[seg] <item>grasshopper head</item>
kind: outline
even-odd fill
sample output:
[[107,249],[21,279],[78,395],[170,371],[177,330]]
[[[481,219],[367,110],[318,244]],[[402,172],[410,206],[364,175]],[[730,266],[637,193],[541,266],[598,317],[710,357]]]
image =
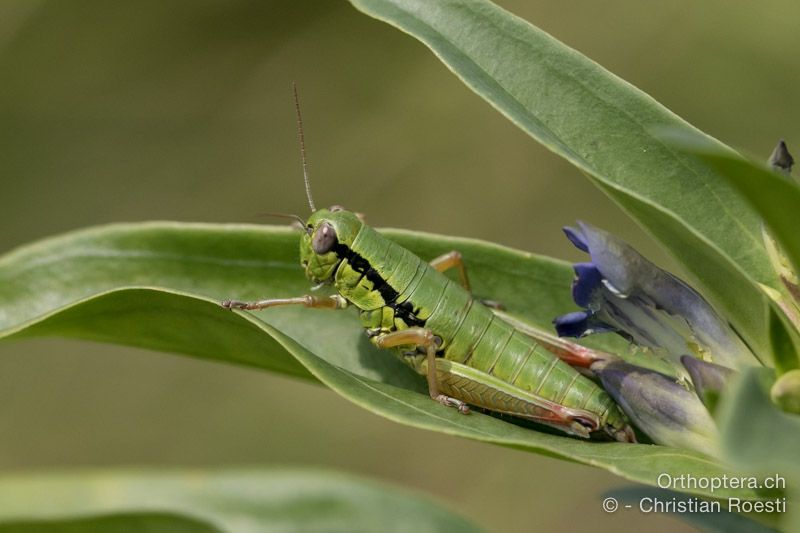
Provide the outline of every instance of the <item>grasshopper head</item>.
[[300,248],[300,259],[308,279],[315,283],[329,281],[332,277],[344,254],[350,247],[363,224],[356,214],[337,205],[327,209],[320,209],[313,212],[306,223],[305,232],[301,239]]

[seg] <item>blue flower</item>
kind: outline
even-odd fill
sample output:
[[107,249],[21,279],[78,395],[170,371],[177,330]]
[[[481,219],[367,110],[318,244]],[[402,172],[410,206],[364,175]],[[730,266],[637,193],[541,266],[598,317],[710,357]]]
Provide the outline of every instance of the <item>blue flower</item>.
[[670,361],[680,375],[687,376],[679,357],[689,354],[702,360],[733,369],[760,363],[726,321],[721,318],[701,295],[680,279],[654,265],[626,243],[604,231],[585,223],[579,223],[578,228],[565,228],[566,235],[575,246],[590,255],[592,261],[573,265],[576,276],[572,288],[573,301],[584,310],[562,315],[554,320],[557,333],[561,336],[578,338],[592,333],[612,331]]
[[607,391],[639,429],[658,444],[694,449],[712,455],[719,454],[717,429],[711,414],[722,390],[735,369],[760,363],[727,322],[721,318],[706,300],[685,282],[654,265],[625,242],[591,225],[579,223],[578,228],[565,228],[566,235],[575,246],[590,255],[591,261],[574,265],[575,278],[572,287],[573,301],[583,309],[557,317],[554,322],[558,336],[579,338],[594,333],[614,331],[642,349],[670,362],[676,377],[633,365],[612,354],[598,359],[590,367]]

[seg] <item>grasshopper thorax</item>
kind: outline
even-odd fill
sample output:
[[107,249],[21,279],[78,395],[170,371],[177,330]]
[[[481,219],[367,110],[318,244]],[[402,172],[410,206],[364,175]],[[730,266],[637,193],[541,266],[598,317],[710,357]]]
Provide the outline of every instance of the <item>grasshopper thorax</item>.
[[337,205],[327,209],[320,209],[313,212],[306,223],[300,245],[300,259],[308,279],[315,283],[327,282],[333,276],[339,263],[345,254],[351,247],[363,224],[356,214]]

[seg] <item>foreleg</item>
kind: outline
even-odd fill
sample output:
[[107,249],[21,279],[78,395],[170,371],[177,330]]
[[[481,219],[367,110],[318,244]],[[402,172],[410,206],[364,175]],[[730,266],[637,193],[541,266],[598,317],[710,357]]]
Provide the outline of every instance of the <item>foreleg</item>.
[[339,295],[325,296],[319,296],[305,295],[300,297],[268,299],[246,302],[247,301],[227,300],[220,303],[222,307],[228,309],[255,310],[259,310],[271,307],[291,305],[304,305],[305,307],[321,309],[343,309],[347,307],[348,303],[346,299]]

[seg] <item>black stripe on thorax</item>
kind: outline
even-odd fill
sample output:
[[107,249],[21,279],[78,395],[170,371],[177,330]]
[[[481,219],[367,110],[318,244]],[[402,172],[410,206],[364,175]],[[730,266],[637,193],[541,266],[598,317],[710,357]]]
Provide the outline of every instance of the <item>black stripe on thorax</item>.
[[425,325],[425,321],[418,318],[414,312],[413,305],[409,300],[400,304],[396,303],[399,293],[382,277],[378,271],[373,268],[367,259],[343,244],[338,243],[334,246],[333,250],[340,259],[346,259],[353,270],[359,273],[373,284],[374,289],[379,292],[386,305],[395,311],[395,316],[403,320],[407,325],[422,327]]

